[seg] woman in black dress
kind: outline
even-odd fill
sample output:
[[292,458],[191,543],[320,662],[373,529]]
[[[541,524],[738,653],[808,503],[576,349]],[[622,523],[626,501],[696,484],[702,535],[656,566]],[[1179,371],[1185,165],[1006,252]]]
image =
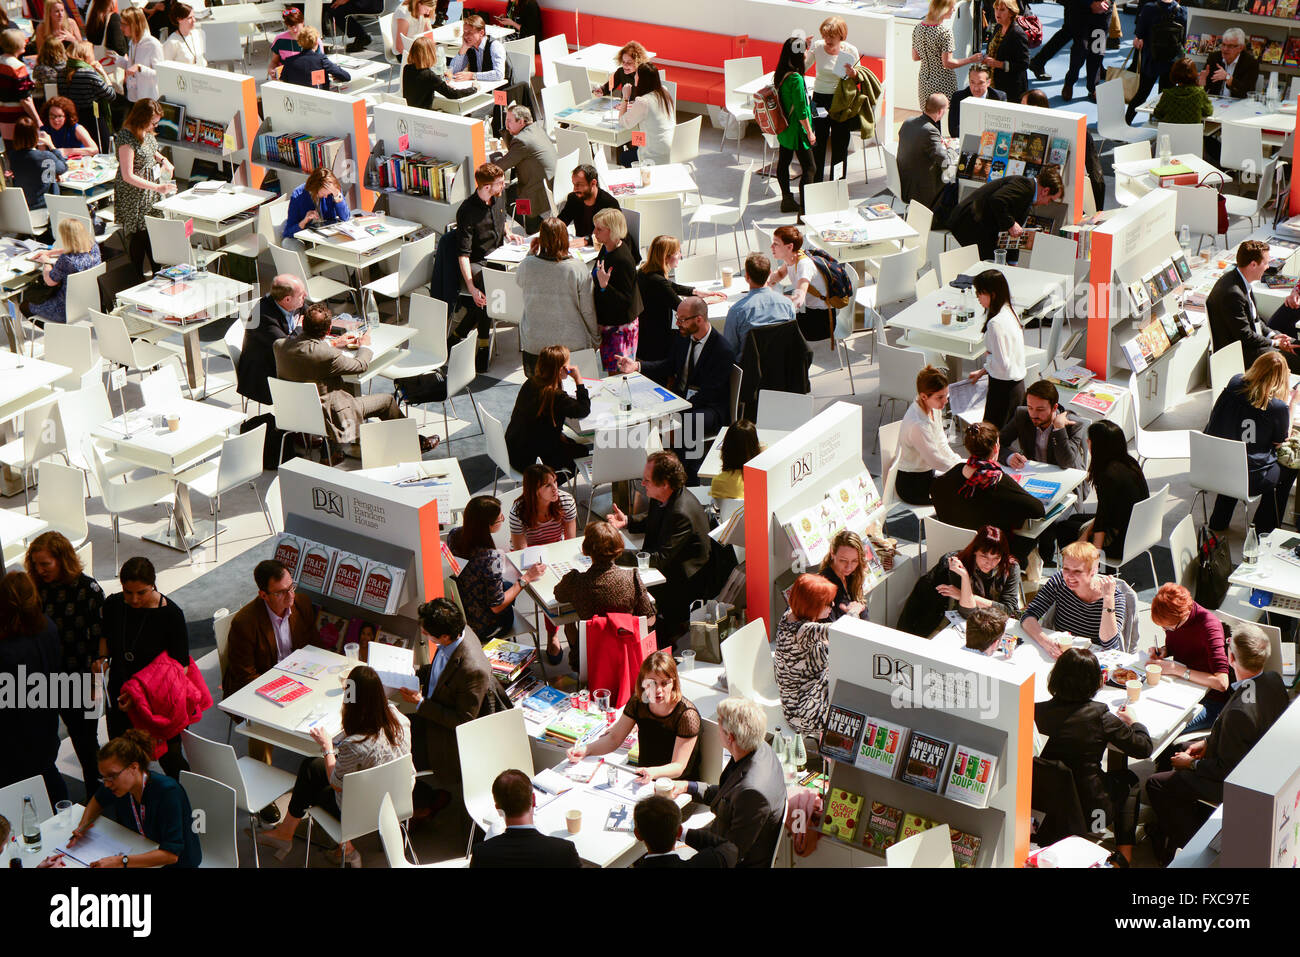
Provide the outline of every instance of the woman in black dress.
[[[155,568],[146,557],[132,557],[124,563],[119,573],[122,591],[106,598],[103,607],[103,635],[100,641],[99,657],[108,661],[106,720],[109,739],[117,738],[131,728],[130,718],[119,704],[122,690],[126,682],[162,654],[168,654],[184,668],[190,664],[190,651],[186,621],[181,609],[157,590]],[[167,741],[167,750],[158,761],[169,777],[178,778],[181,771],[189,768],[182,754],[181,739],[179,734]]]
[[1089,541],[1104,552],[1116,557],[1122,553],[1133,506],[1150,495],[1147,481],[1139,464],[1129,452],[1123,429],[1111,420],[1099,420],[1090,424],[1087,434],[1090,457],[1088,479],[1096,488],[1098,509],[1094,512],[1081,512],[1059,521],[1053,529],[1058,548],[1077,540]]
[[638,344],[639,317],[643,307],[637,283],[637,268],[636,255],[627,239],[628,231],[626,219],[620,209],[602,209],[593,217],[593,237],[601,247],[592,270],[595,310],[601,338],[600,353],[603,369],[611,375],[618,373],[617,359],[621,355],[631,358],[637,356]]
[[676,283],[667,275],[681,263],[679,239],[662,234],[653,240],[646,258],[637,272],[637,284],[642,302],[638,333],[637,358],[651,361],[660,360],[667,357],[671,340],[675,333],[675,311],[684,297],[695,296],[707,299],[726,299],[723,295]]
[[997,0],[994,4],[994,15],[998,26],[989,41],[984,62],[993,68],[993,86],[1006,94],[1007,102],[1020,104],[1021,98],[1028,88],[1028,74],[1029,54],[1028,41],[1023,30],[1015,21],[1021,10],[1016,0]]
[[[576,471],[575,458],[585,454],[585,449],[562,434],[565,419],[580,419],[590,414],[591,407],[589,394],[580,371],[569,363],[570,353],[565,346],[547,346],[539,355],[534,374],[521,385],[505,434],[511,466],[521,473],[539,458],[552,469],[572,475]],[[566,376],[574,381],[575,395],[571,397],[562,388]]]

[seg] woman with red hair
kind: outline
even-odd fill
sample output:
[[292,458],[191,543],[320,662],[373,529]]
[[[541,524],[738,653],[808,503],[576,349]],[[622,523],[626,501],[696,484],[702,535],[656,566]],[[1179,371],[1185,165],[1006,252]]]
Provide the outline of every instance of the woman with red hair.
[[824,725],[828,706],[828,620],[837,592],[836,585],[818,574],[801,574],[788,593],[788,609],[779,621],[776,632],[775,671],[782,702],[783,715],[791,728],[805,735],[817,736]]
[[1166,642],[1163,647],[1150,649],[1151,663],[1160,667],[1163,674],[1182,678],[1208,689],[1199,713],[1187,726],[1186,731],[1202,730],[1212,725],[1228,699],[1231,676],[1227,653],[1227,637],[1223,623],[1211,612],[1194,601],[1189,590],[1180,585],[1169,583],[1159,588],[1151,603],[1151,616],[1154,623],[1166,631]]

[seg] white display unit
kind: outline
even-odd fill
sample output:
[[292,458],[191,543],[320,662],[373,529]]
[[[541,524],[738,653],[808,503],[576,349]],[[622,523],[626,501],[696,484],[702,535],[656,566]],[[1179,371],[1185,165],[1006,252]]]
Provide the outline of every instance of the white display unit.
[[[344,140],[344,148],[339,152],[333,170],[342,185],[351,209],[373,210],[375,195],[360,182],[370,151],[365,100],[361,97],[272,81],[261,85],[263,120],[256,134],[297,132],[315,136],[336,136]],[[282,193],[287,196],[293,189],[306,181],[308,173],[272,158],[261,156],[254,145],[253,163],[276,172],[283,186]]]
[[[814,854],[801,860],[801,866],[883,866],[883,857],[860,845],[873,800],[923,816],[980,837],[981,846],[975,867],[1022,867],[1029,850],[1034,704],[1034,672],[1028,667],[909,635],[874,623],[844,617],[830,626],[828,673],[831,703],[997,756],[997,764],[986,808],[979,808],[907,783],[896,774],[891,779],[838,760],[830,762],[830,787],[844,789],[865,798],[854,844],[823,833]],[[906,746],[899,760],[906,761]]]
[[401,149],[409,149],[440,160],[461,162],[461,168],[448,200],[440,200],[405,193],[399,190],[380,191],[392,215],[441,230],[454,220],[457,207],[473,190],[473,170],[486,161],[484,125],[481,120],[401,105],[384,103],[376,105],[373,116],[375,142],[371,150],[381,157],[390,157]]
[[1289,868],[1300,866],[1300,761],[1296,745],[1300,738],[1300,709],[1292,704],[1229,775],[1224,784],[1222,826],[1219,862],[1220,867]]
[[187,176],[194,160],[200,158],[232,164],[232,182],[259,188],[265,173],[250,163],[252,137],[258,122],[257,93],[253,77],[173,62],[161,62],[157,68],[160,99],[184,106],[186,116],[226,125],[227,133],[222,146],[218,148],[192,143],[163,140],[159,144],[171,152],[180,175]]

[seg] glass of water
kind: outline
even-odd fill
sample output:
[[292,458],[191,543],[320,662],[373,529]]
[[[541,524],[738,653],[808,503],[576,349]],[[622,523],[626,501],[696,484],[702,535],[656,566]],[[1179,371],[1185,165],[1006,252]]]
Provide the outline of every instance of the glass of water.
[[1006,265],[1007,259],[1007,253],[1005,249],[998,249],[994,251],[994,261],[995,265],[1002,266]]
[[65,800],[56,803],[55,808],[55,816],[57,821],[61,824],[65,823],[72,824],[73,809],[74,805],[71,801]]
[[642,551],[637,553],[637,566],[640,571],[647,571],[650,567],[650,553]]

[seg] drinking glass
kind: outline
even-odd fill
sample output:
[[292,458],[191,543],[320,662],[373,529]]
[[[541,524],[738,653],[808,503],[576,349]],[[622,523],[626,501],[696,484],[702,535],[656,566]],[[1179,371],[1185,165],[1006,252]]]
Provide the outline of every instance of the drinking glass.
[[602,689],[594,692],[593,696],[597,711],[605,716],[607,725],[613,723],[614,717],[614,713],[611,707],[611,691]]
[[637,553],[637,563],[639,571],[645,571],[649,570],[650,564],[650,553],[641,551]]
[[1007,261],[1007,254],[1005,249],[997,249],[994,253],[994,263],[999,266],[1005,266]]
[[679,669],[682,672],[691,672],[694,668],[696,655],[693,650],[686,650],[682,652],[681,663]]
[[72,816],[73,802],[66,800],[56,802],[55,809],[55,819],[61,823],[69,822]]
[[359,661],[360,646],[359,643],[353,642],[349,642],[344,645],[345,657],[352,661]]

